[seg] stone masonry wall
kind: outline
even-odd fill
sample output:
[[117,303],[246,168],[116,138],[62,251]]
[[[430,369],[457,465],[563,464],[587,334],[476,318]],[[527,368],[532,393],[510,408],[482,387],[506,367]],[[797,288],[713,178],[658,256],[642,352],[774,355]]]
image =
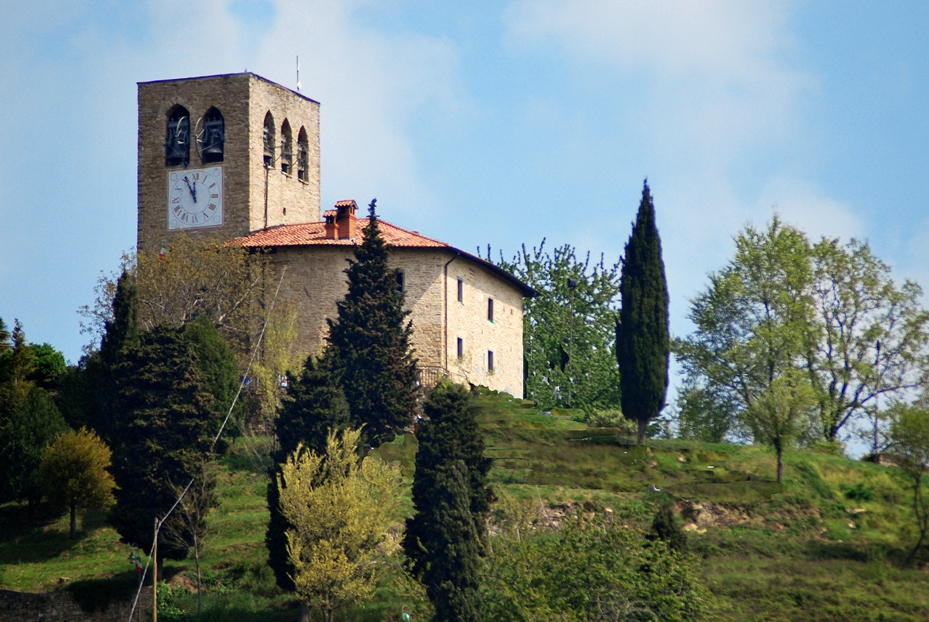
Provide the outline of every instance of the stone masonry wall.
[[[225,128],[224,158],[222,163],[203,163],[193,143],[190,147],[190,161],[187,169],[220,166],[223,170],[223,186],[224,222],[222,226],[187,230],[191,236],[211,235],[231,239],[266,226],[320,220],[319,103],[253,74],[244,73],[229,75],[140,83],[138,87],[138,246],[140,250],[157,249],[173,237],[167,228],[168,173],[186,170],[183,166],[165,167],[165,143],[169,111],[177,104],[185,107],[190,115],[192,143],[197,121],[213,106],[223,114]],[[282,173],[280,163],[281,126],[286,118],[292,130],[294,166],[292,174]],[[266,169],[263,159],[263,130],[265,115],[270,111],[274,119],[276,148],[274,165]],[[296,171],[297,143],[301,127],[307,132],[309,151],[308,180],[299,181]]]
[[[520,290],[476,262],[460,257],[448,266],[448,338],[447,351],[449,371],[463,376],[473,384],[486,386],[491,389],[506,392],[520,399],[523,395],[523,298]],[[493,321],[488,320],[488,301],[491,297],[494,301]],[[463,357],[457,357],[457,338],[463,339]],[[463,291],[462,302],[458,301],[458,279],[462,279]],[[488,351],[494,353],[494,370],[489,370]]]
[[[113,603],[103,611],[84,612],[68,589],[45,593],[30,593],[5,590],[0,590],[0,622],[34,622],[38,621],[59,622],[125,622],[129,617],[132,607],[132,601]],[[148,619],[152,607],[151,588],[145,588],[142,593],[140,601],[142,612],[142,619]]]
[[[412,342],[420,366],[447,369],[457,378],[522,397],[522,297],[520,291],[476,263],[460,256],[449,264],[448,282],[443,286],[445,263],[456,257],[454,251],[443,249],[395,249],[390,249],[390,267],[404,271],[406,308],[410,311],[414,329]],[[347,292],[346,259],[352,256],[352,246],[317,246],[313,247],[280,248],[271,256],[278,266],[288,266],[280,296],[295,303],[301,355],[321,353],[328,328],[326,318],[336,319],[336,304]],[[460,276],[465,282],[465,304],[457,302],[457,280]],[[466,356],[459,360],[456,353],[457,337],[465,338]],[[494,323],[487,320],[487,297],[495,298]],[[494,351],[496,370],[491,373],[487,368],[487,350]]]

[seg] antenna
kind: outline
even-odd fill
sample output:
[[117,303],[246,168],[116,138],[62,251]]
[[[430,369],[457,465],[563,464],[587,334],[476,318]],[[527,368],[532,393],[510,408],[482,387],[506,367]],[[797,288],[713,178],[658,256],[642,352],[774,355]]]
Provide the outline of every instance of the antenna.
[[296,84],[296,88],[298,92],[301,90],[302,85],[300,81],[300,73],[299,54],[296,57],[296,77],[297,81]]

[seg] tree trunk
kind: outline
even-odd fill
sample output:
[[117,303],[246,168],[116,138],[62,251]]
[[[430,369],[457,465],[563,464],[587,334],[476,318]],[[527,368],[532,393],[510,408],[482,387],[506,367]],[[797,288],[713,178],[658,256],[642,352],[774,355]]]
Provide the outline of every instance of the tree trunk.
[[782,483],[783,472],[783,468],[782,455],[783,450],[779,445],[776,449],[777,459],[777,483],[780,484]]
[[202,586],[201,569],[199,549],[199,542],[196,542],[194,547],[195,551],[195,559],[197,579],[197,594],[198,616],[202,615]]
[[300,612],[298,622],[312,622],[310,609],[308,605],[303,602],[300,607]]
[[916,544],[910,552],[905,561],[906,566],[910,565],[921,547],[924,540],[929,529],[929,518],[925,515],[921,501],[921,481],[922,477],[921,473],[917,473],[915,480],[914,491],[914,512],[917,520],[917,524],[919,531],[919,538]]
[[647,430],[648,420],[639,419],[637,422],[638,427],[637,442],[638,445],[644,445],[646,432]]
[[75,539],[76,531],[76,504],[71,502],[70,507],[70,538],[71,540]]

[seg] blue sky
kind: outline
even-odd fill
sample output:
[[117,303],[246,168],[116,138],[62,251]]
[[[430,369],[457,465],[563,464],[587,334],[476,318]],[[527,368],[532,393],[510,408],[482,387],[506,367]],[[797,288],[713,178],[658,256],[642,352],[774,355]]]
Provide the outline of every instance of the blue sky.
[[679,336],[688,333],[687,303],[732,254],[732,238],[746,223],[764,224],[775,211],[813,236],[866,237],[899,277],[929,282],[929,2],[682,2],[582,0],[514,0],[507,2],[188,0],[68,2],[0,0],[0,316],[9,324],[19,317],[31,342],[51,342],[74,363],[87,339],[79,333],[77,308],[92,302],[95,279],[116,268],[120,255],[136,243],[136,82],[247,70],[294,88],[296,55],[300,56],[303,93],[321,102],[323,205],[351,197],[366,205],[376,195],[383,218],[471,251],[488,244],[510,257],[524,244],[568,243],[615,261],[627,239],[646,175],[653,190],[672,296],[672,328]]

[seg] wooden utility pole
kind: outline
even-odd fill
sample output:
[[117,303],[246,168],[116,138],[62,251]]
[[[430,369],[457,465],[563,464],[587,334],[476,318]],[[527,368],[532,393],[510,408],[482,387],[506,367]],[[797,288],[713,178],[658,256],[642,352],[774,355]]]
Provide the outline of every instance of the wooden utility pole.
[[157,611],[157,593],[158,571],[158,540],[159,522],[156,516],[154,522],[154,533],[153,556],[153,609],[152,622],[157,622],[158,618]]

